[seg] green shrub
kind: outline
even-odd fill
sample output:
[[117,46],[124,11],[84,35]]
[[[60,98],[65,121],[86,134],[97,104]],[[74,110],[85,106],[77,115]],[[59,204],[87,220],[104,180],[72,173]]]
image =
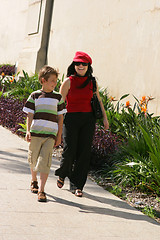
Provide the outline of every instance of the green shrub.
[[1,64],[0,67],[0,75],[6,75],[11,76],[15,74],[15,65],[7,64]]
[[151,191],[160,194],[160,126],[158,131],[150,131],[144,126],[139,126],[141,133],[141,138],[137,139],[137,138],[130,140],[129,138],[128,144],[124,147],[128,156],[124,159],[123,163],[117,164],[116,168],[113,172],[115,180],[120,183],[124,186],[128,186],[137,187],[144,191]]
[[[27,99],[32,92],[42,88],[40,87],[42,87],[38,79],[38,75],[37,73],[33,74],[35,75],[29,76],[27,72],[23,71],[23,76],[19,77],[19,80],[12,82],[12,85],[10,82],[6,82],[5,87],[5,91],[4,96],[9,97],[9,96],[13,96],[16,98],[21,99],[19,100]],[[55,91],[59,91],[59,88],[61,84],[61,80],[59,79],[58,78],[56,89],[55,87]]]

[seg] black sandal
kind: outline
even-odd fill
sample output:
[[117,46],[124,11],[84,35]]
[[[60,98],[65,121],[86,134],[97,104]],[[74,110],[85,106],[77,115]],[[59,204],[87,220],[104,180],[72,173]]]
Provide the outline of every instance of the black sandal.
[[62,188],[64,184],[64,179],[59,177],[59,179],[57,181],[57,186],[60,188]]
[[75,196],[80,197],[82,197],[83,194],[81,190],[80,189],[76,189],[75,192]]

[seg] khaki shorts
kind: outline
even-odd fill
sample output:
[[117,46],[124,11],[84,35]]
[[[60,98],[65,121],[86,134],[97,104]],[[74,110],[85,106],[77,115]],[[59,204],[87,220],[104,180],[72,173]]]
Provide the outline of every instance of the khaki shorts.
[[53,148],[55,141],[54,139],[50,138],[44,138],[31,136],[31,141],[29,144],[28,159],[29,165],[30,163],[30,168],[36,171],[49,174],[50,169],[52,161],[52,156]]

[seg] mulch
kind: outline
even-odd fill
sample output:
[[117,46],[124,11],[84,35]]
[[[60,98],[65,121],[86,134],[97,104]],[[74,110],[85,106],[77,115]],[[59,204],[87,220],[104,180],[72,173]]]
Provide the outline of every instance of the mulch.
[[[122,192],[118,195],[116,196],[118,197],[128,203],[128,204],[144,213],[145,210],[146,214],[147,215],[151,217],[149,214],[155,213],[153,218],[159,223],[160,223],[160,196],[155,195],[157,194],[149,193],[145,193],[141,192],[137,189],[129,188],[125,188],[119,187],[122,188]],[[102,187],[106,190],[112,192],[114,185],[115,187],[114,183],[110,182],[106,179],[105,179],[99,174],[91,171],[89,174],[89,178],[93,181],[95,181],[98,185]]]

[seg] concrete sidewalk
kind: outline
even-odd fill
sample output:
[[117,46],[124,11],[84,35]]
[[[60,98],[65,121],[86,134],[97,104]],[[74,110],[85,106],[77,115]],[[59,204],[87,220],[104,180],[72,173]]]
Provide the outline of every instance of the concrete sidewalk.
[[68,191],[69,187],[68,179],[65,182],[63,189],[58,189],[56,185],[56,178],[53,171],[59,166],[59,161],[53,157],[53,162],[49,178],[45,189],[47,194],[48,203],[38,203],[37,195],[30,193],[30,172],[27,160],[27,155],[28,143],[0,126],[0,214],[0,240],[74,240],[139,240],[160,240],[160,225],[156,222],[130,206],[126,203],[98,186],[92,181],[88,180],[84,190],[84,195],[81,199],[76,197]]

